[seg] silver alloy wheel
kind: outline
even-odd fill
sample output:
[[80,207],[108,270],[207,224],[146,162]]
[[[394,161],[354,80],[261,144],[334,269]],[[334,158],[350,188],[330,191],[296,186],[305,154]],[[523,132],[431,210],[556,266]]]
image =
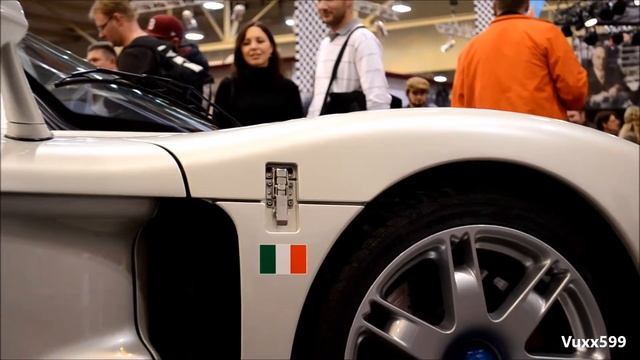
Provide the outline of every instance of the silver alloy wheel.
[[[560,355],[552,349],[538,346],[535,352],[529,351],[527,341],[544,318],[558,315],[558,311],[549,312],[551,308],[560,305],[573,338],[578,339],[596,339],[606,335],[604,321],[594,298],[584,280],[569,262],[551,247],[531,235],[505,227],[490,225],[473,225],[450,229],[420,240],[393,260],[375,280],[360,305],[350,329],[345,352],[345,359],[356,359],[366,338],[390,345],[400,353],[423,359],[456,358],[469,359],[476,355],[483,359],[610,359],[608,348],[571,348]],[[441,316],[430,317],[416,312],[412,303],[412,287],[402,283],[402,278],[412,271],[419,273],[419,286],[426,295],[440,293]],[[495,259],[504,258],[504,263],[522,269],[517,281],[506,281],[498,276],[489,284],[484,280],[488,272],[485,268],[490,265],[481,260],[488,255]],[[494,298],[489,301],[487,289],[491,283],[505,291],[497,306]],[[435,271],[439,287],[424,279],[428,273]],[[434,265],[413,271],[426,262]]]

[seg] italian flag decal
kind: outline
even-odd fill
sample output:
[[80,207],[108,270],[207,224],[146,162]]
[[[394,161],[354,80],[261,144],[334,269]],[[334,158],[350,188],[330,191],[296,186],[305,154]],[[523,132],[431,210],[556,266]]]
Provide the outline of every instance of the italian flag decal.
[[307,274],[307,245],[281,244],[264,244],[260,246],[260,274]]

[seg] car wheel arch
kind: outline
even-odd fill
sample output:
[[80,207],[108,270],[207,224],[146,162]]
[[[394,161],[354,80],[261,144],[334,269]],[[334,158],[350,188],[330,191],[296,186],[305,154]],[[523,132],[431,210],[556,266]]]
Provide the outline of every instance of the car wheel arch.
[[[521,164],[496,161],[466,161],[444,164],[416,173],[394,184],[377,195],[349,225],[338,238],[325,258],[310,288],[300,316],[292,349],[292,358],[301,358],[309,335],[304,325],[312,321],[318,300],[331,287],[331,282],[339,273],[341,268],[358,249],[361,244],[353,239],[365,239],[367,231],[389,217],[398,206],[411,206],[413,194],[436,191],[456,191],[462,189],[466,191],[500,191],[506,193],[522,193],[528,191],[540,201],[550,201],[561,202],[564,207],[577,212],[579,216],[586,217],[585,224],[607,238],[617,239],[607,247],[608,254],[614,254],[630,269],[636,267],[617,231],[598,206],[573,186],[556,176]],[[534,184],[535,188],[518,188],[520,184]],[[637,277],[637,271],[629,276]]]

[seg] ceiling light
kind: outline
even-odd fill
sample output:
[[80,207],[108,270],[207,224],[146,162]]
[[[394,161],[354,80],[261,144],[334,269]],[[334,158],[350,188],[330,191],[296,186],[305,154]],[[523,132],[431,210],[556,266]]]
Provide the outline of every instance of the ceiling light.
[[192,41],[197,41],[202,40],[204,37],[203,31],[199,30],[197,22],[194,17],[193,12],[189,10],[184,10],[182,13],[182,17],[184,25],[186,30],[186,34],[184,35],[185,39]]
[[591,27],[595,26],[598,22],[598,19],[596,18],[590,18],[584,22],[584,26],[587,27]]
[[447,42],[443,44],[440,48],[440,50],[442,53],[446,53],[448,51],[452,48],[453,48],[456,43],[455,39],[454,39],[451,37],[450,37]]
[[224,8],[224,4],[218,1],[208,1],[202,4],[202,6],[206,9],[211,10],[219,10]]
[[246,12],[246,7],[244,4],[238,3],[240,4],[236,4],[233,8],[232,15],[231,15],[233,20],[239,23],[241,22]]
[[182,13],[182,17],[185,28],[189,30],[197,29],[198,27],[197,21],[195,19],[192,11],[188,10],[184,10]]
[[441,83],[443,83],[447,81],[447,77],[442,75],[436,75],[438,76],[434,76],[433,80],[436,82]]
[[293,18],[289,17],[287,17],[285,21],[285,24],[290,27],[293,27],[295,24],[295,20]]
[[378,37],[379,38],[383,38],[389,35],[385,25],[383,21],[379,19],[375,21],[373,25],[375,30],[374,32]]
[[190,31],[185,34],[185,38],[188,40],[195,41],[199,41],[203,39],[204,37],[204,35],[202,33],[194,31]]
[[640,0],[634,0],[634,5],[636,6],[640,6]]
[[397,3],[392,6],[392,10],[395,12],[402,13],[406,13],[411,11],[412,9],[411,7],[405,4],[401,3]]

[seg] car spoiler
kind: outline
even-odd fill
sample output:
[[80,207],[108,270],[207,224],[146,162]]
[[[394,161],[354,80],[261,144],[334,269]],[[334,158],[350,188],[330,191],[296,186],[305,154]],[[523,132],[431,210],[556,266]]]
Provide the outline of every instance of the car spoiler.
[[41,141],[51,139],[53,135],[46,125],[32,93],[17,54],[17,43],[26,35],[28,24],[19,1],[1,1],[0,5],[1,27],[0,69],[1,73],[0,84],[0,90],[4,115],[7,121],[5,137],[13,139],[31,141]]

